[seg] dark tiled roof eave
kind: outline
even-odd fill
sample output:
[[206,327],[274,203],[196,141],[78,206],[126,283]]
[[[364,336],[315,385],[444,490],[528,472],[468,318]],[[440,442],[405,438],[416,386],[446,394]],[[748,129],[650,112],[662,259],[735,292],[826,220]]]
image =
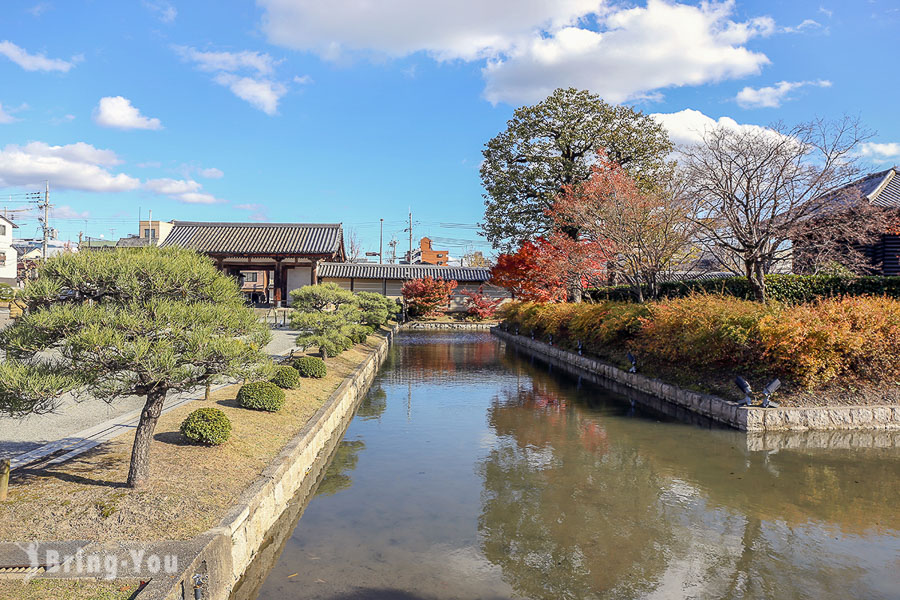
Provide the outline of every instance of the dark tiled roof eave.
[[222,255],[279,256],[300,256],[323,257],[340,256],[343,240],[341,224],[275,223],[235,223],[175,221],[173,229],[166,237],[161,247],[180,246],[209,254]]
[[317,272],[319,278],[337,278],[405,280],[421,278],[429,276],[446,280],[455,280],[459,282],[487,282],[490,278],[490,270],[486,268],[425,265],[409,265],[366,263],[320,263]]

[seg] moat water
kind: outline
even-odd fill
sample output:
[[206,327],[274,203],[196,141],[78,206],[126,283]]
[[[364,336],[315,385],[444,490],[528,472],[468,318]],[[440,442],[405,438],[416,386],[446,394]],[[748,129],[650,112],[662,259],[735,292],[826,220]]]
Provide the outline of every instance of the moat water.
[[323,480],[298,520],[290,523],[279,551],[271,552],[259,583],[243,588],[243,597],[265,599],[417,599],[746,598],[875,599],[900,598],[900,433],[811,433],[762,437],[663,417],[610,392],[520,353],[486,333],[425,332],[399,334],[389,357],[341,442]]

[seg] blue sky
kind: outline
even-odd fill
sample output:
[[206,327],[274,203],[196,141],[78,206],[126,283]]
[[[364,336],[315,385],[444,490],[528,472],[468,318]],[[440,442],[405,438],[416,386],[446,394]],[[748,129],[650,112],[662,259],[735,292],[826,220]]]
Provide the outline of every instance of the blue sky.
[[[688,141],[711,122],[760,125],[853,114],[878,133],[863,150],[873,169],[900,163],[900,124],[895,116],[900,87],[892,73],[900,45],[900,3],[895,0],[679,3],[648,0],[626,3],[591,0],[388,0],[366,3],[350,0],[179,1],[5,0],[0,18],[0,209],[26,209],[17,194],[41,188],[48,178],[55,209],[52,220],[62,239],[77,239],[79,231],[109,238],[137,232],[138,211],[161,219],[298,222],[341,222],[358,233],[366,250],[378,251],[378,218],[385,218],[385,242],[395,235],[405,249],[404,220],[412,207],[416,235],[455,240],[450,249],[457,256],[465,245],[487,250],[475,227],[484,210],[478,169],[483,143],[502,129],[516,106],[534,102],[559,85],[585,88],[661,117],[676,141]],[[38,235],[34,212],[17,212],[21,236]]]

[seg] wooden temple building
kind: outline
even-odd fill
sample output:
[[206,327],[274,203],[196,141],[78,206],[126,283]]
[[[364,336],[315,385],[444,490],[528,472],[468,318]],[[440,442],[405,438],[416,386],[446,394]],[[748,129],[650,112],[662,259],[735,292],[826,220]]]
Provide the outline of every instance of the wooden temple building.
[[303,286],[317,283],[319,263],[324,261],[343,262],[345,258],[342,224],[236,223],[172,221],[173,227],[159,243],[160,247],[177,246],[195,250],[213,258],[221,270],[237,277],[247,273],[257,273],[256,279],[266,280],[265,288],[271,288],[271,298],[267,292],[261,300],[276,305],[287,305],[289,291]]

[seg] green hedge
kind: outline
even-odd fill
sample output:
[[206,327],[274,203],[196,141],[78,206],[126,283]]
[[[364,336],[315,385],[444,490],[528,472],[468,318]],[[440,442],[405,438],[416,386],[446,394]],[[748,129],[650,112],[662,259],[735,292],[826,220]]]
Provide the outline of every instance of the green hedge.
[[246,384],[241,387],[237,395],[237,401],[240,406],[251,409],[272,412],[276,412],[281,409],[285,401],[285,392],[272,382],[266,381],[260,381]]
[[[809,276],[785,274],[766,275],[767,293],[771,300],[792,304],[802,303],[825,297],[850,296],[886,296],[892,298],[900,298],[900,277],[863,276],[855,277],[821,276]],[[661,298],[676,298],[688,296],[692,293],[715,293],[743,299],[753,299],[752,289],[745,277],[731,277],[718,279],[666,282],[659,285]],[[587,293],[592,300],[629,301],[633,299],[631,286],[621,285],[589,290]]]
[[293,365],[302,377],[319,378],[324,378],[327,374],[327,368],[325,363],[321,358],[307,356],[296,359]]
[[229,438],[232,426],[230,421],[223,411],[210,407],[193,410],[182,423],[180,429],[181,433],[189,440],[194,443],[212,445],[218,445],[224,442]]
[[281,389],[296,389],[300,384],[300,374],[294,367],[287,365],[281,365],[276,368],[274,376],[269,380]]

